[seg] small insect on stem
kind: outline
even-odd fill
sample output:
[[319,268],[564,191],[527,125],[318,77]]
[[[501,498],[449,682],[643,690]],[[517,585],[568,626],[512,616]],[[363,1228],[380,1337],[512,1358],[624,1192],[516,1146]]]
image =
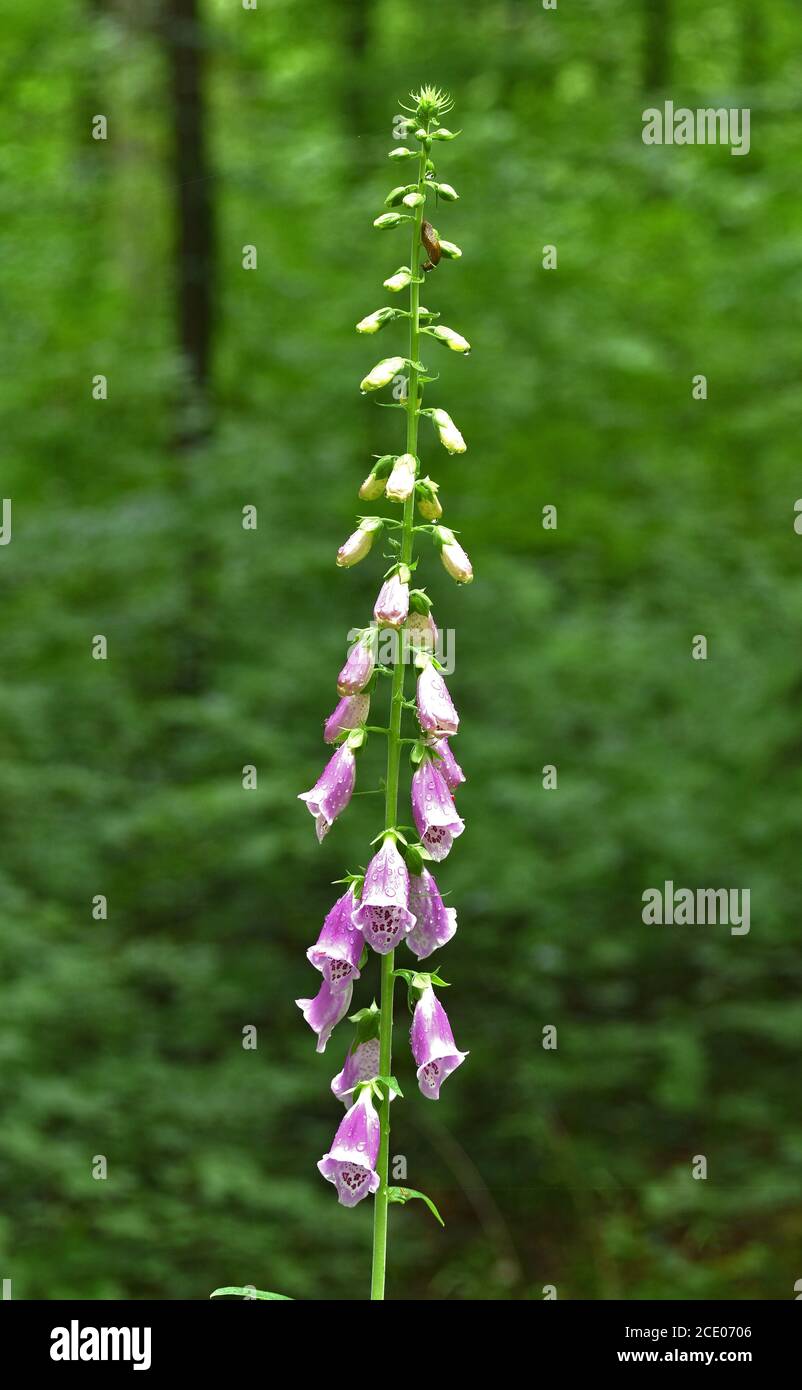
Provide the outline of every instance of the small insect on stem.
[[423,265],[422,269],[426,272],[432,270],[439,262],[441,258],[441,252],[439,238],[433,226],[427,221],[423,220],[421,226],[421,242],[429,258]]

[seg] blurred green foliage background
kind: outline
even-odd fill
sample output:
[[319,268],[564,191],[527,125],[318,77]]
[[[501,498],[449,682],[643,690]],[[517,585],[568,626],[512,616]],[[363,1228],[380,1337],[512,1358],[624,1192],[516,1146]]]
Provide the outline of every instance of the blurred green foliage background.
[[[366,621],[383,561],[333,570],[371,454],[399,450],[399,415],[360,398],[356,383],[377,357],[404,348],[391,326],[378,343],[353,334],[355,320],[388,300],[380,281],[407,258],[406,236],[370,229],[397,171],[386,160],[400,99],[425,80],[451,88],[460,140],[439,149],[439,170],[462,194],[434,220],[465,252],[428,279],[424,300],[475,344],[467,362],[429,344],[440,380],[428,398],[450,409],[469,442],[464,458],[450,458],[424,432],[422,456],[475,563],[476,584],[457,590],[430,554],[420,568],[441,626],[456,628],[464,836],[438,875],[461,924],[442,960],[457,1043],[472,1054],[434,1107],[416,1094],[399,1001],[394,1150],[446,1216],[443,1233],[420,1204],[391,1209],[391,1298],[540,1299],[547,1283],[563,1298],[790,1298],[800,1269],[802,1125],[796,1091],[800,1028],[800,538],[792,529],[799,480],[802,14],[791,0],[594,0],[545,11],[538,0],[442,0],[424,7],[379,0],[263,0],[250,12],[237,0],[69,0],[44,8],[7,0],[2,68],[2,496],[13,500],[13,540],[0,551],[1,650],[0,1271],[18,1297],[205,1298],[215,1285],[248,1282],[302,1299],[367,1296],[371,1207],[345,1212],[314,1169],[342,1113],[327,1089],[349,1041],[341,1027],[321,1058],[292,1000],[317,988],[306,957],[344,870],[364,863],[381,818],[378,797],[360,796],[320,848],[297,794],[316,779],[347,630]],[[667,97],[683,105],[751,107],[752,149],[644,147],[641,111]],[[644,926],[640,895],[668,878],[683,886],[750,888],[753,928]],[[379,786],[381,749],[372,745],[360,767],[360,787]],[[94,895],[108,895],[109,921],[92,920]],[[694,374],[707,375],[709,399],[691,399]],[[708,661],[690,659],[696,633],[709,640]],[[244,505],[258,506],[258,531],[242,530]],[[91,138],[94,114],[108,116],[108,140]],[[243,765],[257,765],[258,790],[242,790]],[[558,790],[542,789],[543,765],[558,766]],[[103,633],[109,660],[92,660],[91,637]],[[107,1155],[108,1181],[91,1178],[95,1154]],[[91,398],[95,374],[108,376],[108,400]],[[690,1177],[695,1154],[707,1155],[708,1180]],[[258,1050],[241,1047],[246,1024],[259,1028]],[[542,1049],[544,1026],[558,1027],[558,1050]],[[257,246],[258,270],[241,268],[246,244]],[[558,507],[558,529],[542,529],[545,505]]]

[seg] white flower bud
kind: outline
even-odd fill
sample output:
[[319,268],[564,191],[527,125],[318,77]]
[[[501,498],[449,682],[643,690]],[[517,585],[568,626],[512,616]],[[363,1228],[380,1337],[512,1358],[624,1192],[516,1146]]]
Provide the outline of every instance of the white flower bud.
[[388,156],[390,159],[399,160],[413,157],[415,153],[406,147],[400,146],[389,151]]
[[359,497],[364,500],[377,500],[384,495],[386,481],[396,457],[392,455],[385,455],[378,459],[370,473],[359,489]]
[[381,528],[383,523],[381,518],[375,517],[369,517],[362,520],[357,530],[353,532],[338,550],[336,560],[338,567],[351,567],[363,559],[369,552],[372,546],[375,535]]
[[443,515],[443,509],[438,496],[438,484],[427,476],[426,478],[418,481],[417,488],[418,499],[417,503],[419,512],[424,519],[431,522],[436,521]]
[[445,343],[453,351],[466,354],[470,352],[470,342],[454,330],[444,325],[436,325],[428,330],[430,335]]
[[402,214],[392,212],[388,212],[378,216],[373,222],[374,227],[380,229],[386,229],[398,226],[404,218]]
[[406,359],[400,356],[394,356],[380,360],[360,383],[360,390],[364,393],[368,391],[378,389],[388,384],[404,367]]
[[431,139],[447,141],[453,140],[461,132],[452,132],[443,126],[438,129],[432,130],[430,134]]
[[448,413],[440,408],[432,410],[432,418],[439,435],[440,441],[450,454],[463,453],[467,450],[463,437]]
[[455,244],[446,240],[440,240],[440,248],[442,255],[448,258],[459,259],[462,255],[462,250]]
[[410,284],[412,276],[409,267],[402,266],[383,282],[384,287],[392,291],[397,292],[402,290]]
[[468,556],[449,528],[437,527],[435,533],[435,539],[441,547],[440,553],[442,562],[446,570],[458,583],[465,584],[473,581],[473,570]]
[[383,307],[373,312],[362,319],[356,326],[356,331],[365,334],[371,334],[376,332],[382,327],[389,317],[395,316],[396,311],[388,307]]
[[358,495],[360,499],[372,501],[377,500],[384,495],[385,484],[384,480],[371,473],[366,478],[359,489]]
[[425,203],[425,195],[416,190],[406,194],[402,200],[403,204],[410,208],[415,208]]
[[389,193],[385,199],[385,206],[392,207],[400,203],[409,185],[397,186]]
[[439,196],[448,201],[454,201],[458,200],[459,196],[453,186],[447,183],[439,183],[436,185]]
[[386,484],[385,494],[388,500],[403,502],[411,495],[414,487],[417,468],[417,461],[412,453],[405,453],[397,458]]

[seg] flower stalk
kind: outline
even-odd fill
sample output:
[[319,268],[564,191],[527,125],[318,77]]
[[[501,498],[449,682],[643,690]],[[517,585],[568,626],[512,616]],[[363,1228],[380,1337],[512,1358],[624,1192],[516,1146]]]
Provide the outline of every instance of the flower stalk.
[[[465,452],[465,441],[449,415],[440,408],[422,410],[423,387],[431,379],[419,357],[422,343],[436,342],[465,356],[471,344],[455,330],[435,325],[439,315],[420,305],[420,285],[439,262],[462,254],[427,221],[427,209],[438,197],[451,204],[458,196],[450,184],[438,183],[431,155],[433,141],[456,138],[439,123],[452,104],[449,96],[428,86],[413,96],[411,128],[418,143],[416,179],[392,189],[385,204],[400,211],[382,214],[373,221],[378,229],[409,228],[409,262],[383,282],[394,294],[408,289],[408,309],[385,306],[362,317],[356,331],[370,335],[407,320],[406,356],[384,356],[360,382],[363,394],[380,391],[404,371],[405,452],[378,457],[358,491],[361,499],[400,505],[402,518],[365,516],[337,553],[337,565],[345,571],[365,559],[381,535],[392,552],[369,626],[360,629],[336,684],[340,700],[324,724],[324,739],[336,749],[311,791],[302,794],[321,841],[347,807],[355,788],[357,759],[369,735],[387,737],[383,827],[373,841],[368,867],[338,880],[348,887],[332,908],[307,958],[324,978],[315,998],[296,1000],[322,1051],[350,1006],[353,985],[379,957],[379,1001],[351,1016],[357,1034],[331,1089],[348,1111],[318,1168],[346,1207],[374,1195],[371,1300],[385,1296],[389,1205],[420,1197],[441,1222],[431,1199],[411,1188],[390,1185],[390,1111],[393,1098],[402,1094],[392,1072],[395,980],[405,979],[415,1014],[410,1043],[420,1091],[428,1099],[438,1100],[441,1085],[469,1054],[458,1050],[447,1015],[431,989],[447,985],[440,975],[396,967],[396,949],[403,946],[420,961],[447,944],[457,930],[457,910],[447,906],[424,861],[443,861],[464,827],[453,797],[464,776],[447,742],[458,733],[459,719],[435,657],[438,635],[427,591],[416,584],[415,536],[429,540],[448,573],[460,584],[471,582],[472,568],[453,531],[438,523],[443,511],[438,484],[421,466],[418,435],[421,415],[430,417],[441,445],[451,454]],[[411,811],[420,839],[416,844],[398,805],[403,749],[412,764]],[[377,681],[390,677],[388,725],[367,723]],[[412,655],[416,677],[415,701],[407,698],[404,673]],[[417,713],[417,738],[402,732],[404,714]],[[414,151],[391,151],[394,161],[414,169]],[[393,637],[391,660],[377,654],[389,632]],[[429,524],[415,526],[415,507]]]
[[[385,1292],[389,1193],[390,1096],[386,1093],[379,1110],[380,1138],[378,1162],[379,1187],[375,1197],[371,1289],[371,1300],[382,1300]],[[385,807],[385,830],[393,829],[397,823],[399,774],[402,745],[400,741],[405,679],[405,667],[399,642],[396,647],[396,661],[393,669],[391,703],[387,752]],[[418,363],[420,332],[419,324],[421,229],[424,203],[422,199],[416,207],[412,224],[409,266],[412,272],[409,288],[409,359],[412,364]],[[394,951],[381,958],[379,1059],[380,1075],[389,1076],[392,1072],[392,1047],[394,988]],[[406,454],[417,455],[419,396],[419,373],[415,365],[410,365],[406,396]],[[401,562],[409,567],[413,559],[415,493],[413,489],[404,504],[401,540]],[[427,155],[425,143],[421,142],[419,158],[417,191],[423,193]]]

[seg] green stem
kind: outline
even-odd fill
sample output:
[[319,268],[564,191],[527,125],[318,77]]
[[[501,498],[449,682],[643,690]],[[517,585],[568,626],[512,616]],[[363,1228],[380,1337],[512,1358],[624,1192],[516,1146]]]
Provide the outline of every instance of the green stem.
[[[383,1300],[385,1293],[389,1192],[390,1097],[386,1090],[380,1106],[380,1144],[377,1168],[381,1183],[375,1195],[371,1300]],[[403,709],[405,668],[400,633],[393,671],[387,754],[385,813],[385,830],[394,829],[397,819],[398,789],[402,740],[400,734]],[[392,1043],[394,984],[394,952],[390,952],[381,959],[380,1024],[380,1053],[379,1074],[388,1078],[392,1072]],[[419,291],[420,237],[423,209],[421,205],[415,209],[410,256],[410,307],[409,360],[417,363],[419,348]],[[418,371],[410,367],[406,405],[407,419],[406,452],[417,455],[419,393]],[[404,505],[400,559],[407,566],[413,559],[413,541],[415,494],[414,489]],[[427,152],[422,143],[419,166],[418,189],[423,193]]]

